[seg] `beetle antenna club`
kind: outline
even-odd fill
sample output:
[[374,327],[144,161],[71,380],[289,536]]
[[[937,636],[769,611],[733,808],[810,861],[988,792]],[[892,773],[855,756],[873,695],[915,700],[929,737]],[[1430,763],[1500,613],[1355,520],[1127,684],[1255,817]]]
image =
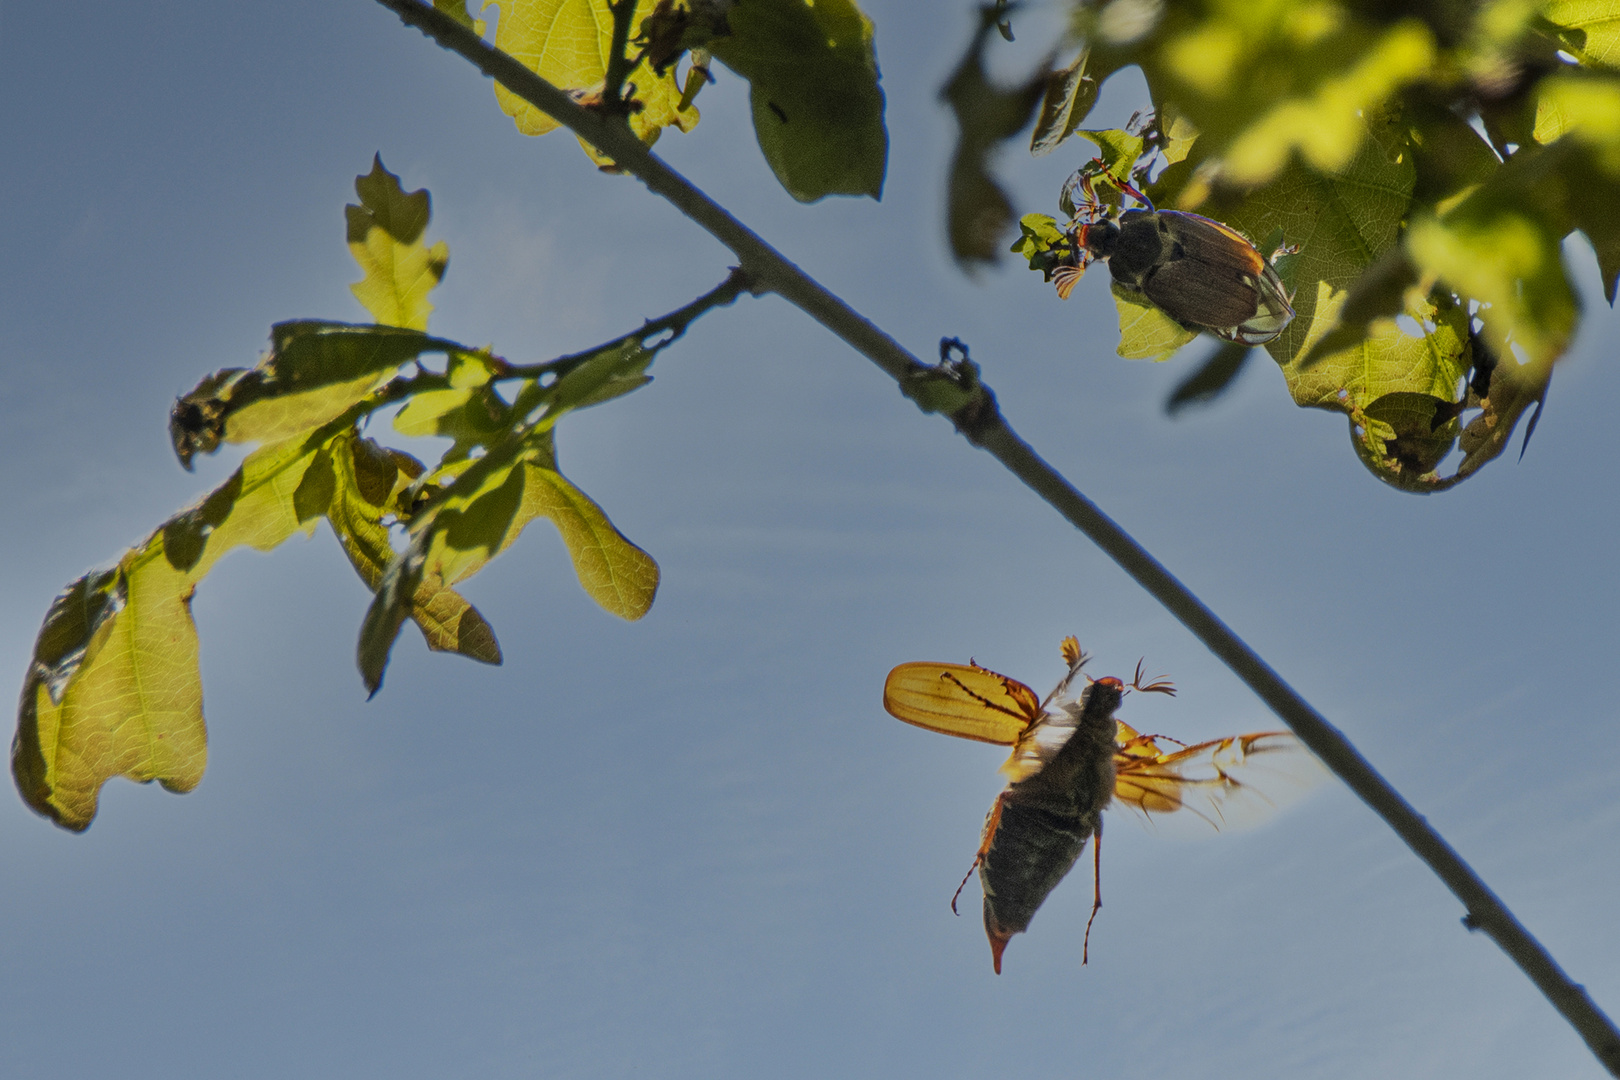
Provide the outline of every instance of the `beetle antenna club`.
[[1129,688],[1141,692],[1162,693],[1173,697],[1176,693],[1173,683],[1167,677],[1161,676],[1155,679],[1146,685],[1143,685],[1144,667],[1145,657],[1138,661],[1133,680]]

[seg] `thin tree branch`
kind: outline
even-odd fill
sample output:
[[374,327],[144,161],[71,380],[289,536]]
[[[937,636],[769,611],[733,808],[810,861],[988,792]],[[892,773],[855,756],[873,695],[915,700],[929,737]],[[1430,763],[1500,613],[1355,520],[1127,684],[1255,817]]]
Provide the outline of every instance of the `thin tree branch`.
[[[1510,956],[1574,1028],[1608,1071],[1620,1078],[1620,1031],[1446,842],[1322,715],[1315,710],[1147,551],[1033,451],[1001,418],[992,394],[976,380],[977,369],[965,361],[928,367],[869,321],[809,277],[650,152],[621,123],[581,107],[566,94],[443,15],[410,0],[376,0],[586,140],[729,247],[755,282],[755,291],[776,291],[891,375],[921,404],[947,399],[957,430],[986,450],[1094,542],[1235,672],[1299,737],[1337,775],[1393,829],[1466,906],[1465,927],[1484,931]],[[934,396],[928,388],[944,383],[955,395]]]
[[631,342],[645,344],[649,339],[668,334],[657,346],[660,350],[681,337],[692,322],[714,308],[731,304],[743,293],[754,291],[749,274],[735,267],[725,281],[687,304],[660,317],[646,320],[640,328],[587,350],[534,364],[505,364],[496,376],[499,381],[517,378],[537,378],[550,373],[560,377],[587,360],[610,348]]

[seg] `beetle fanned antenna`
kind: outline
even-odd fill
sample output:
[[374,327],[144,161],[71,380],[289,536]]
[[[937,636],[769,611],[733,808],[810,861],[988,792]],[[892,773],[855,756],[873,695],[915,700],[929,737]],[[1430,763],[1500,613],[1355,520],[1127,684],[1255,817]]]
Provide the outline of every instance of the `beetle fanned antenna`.
[[1138,662],[1130,688],[1140,692],[1162,693],[1173,697],[1176,693],[1173,683],[1167,677],[1161,676],[1146,685],[1142,684],[1145,658],[1141,658]]

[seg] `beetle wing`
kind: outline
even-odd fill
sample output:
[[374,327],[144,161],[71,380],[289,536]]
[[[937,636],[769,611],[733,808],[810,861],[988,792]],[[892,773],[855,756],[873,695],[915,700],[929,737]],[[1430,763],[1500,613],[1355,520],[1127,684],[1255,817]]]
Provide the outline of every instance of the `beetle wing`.
[[1251,283],[1222,266],[1213,266],[1191,259],[1184,258],[1159,265],[1143,282],[1141,287],[1148,299],[1177,320],[1202,327],[1219,328],[1238,326],[1254,317],[1259,307],[1259,295]]
[[1248,239],[1236,230],[1220,222],[1195,214],[1178,211],[1160,211],[1160,216],[1168,221],[1172,241],[1182,247],[1185,256],[1232,272],[1234,276],[1257,278],[1269,267],[1266,260]]
[[1275,338],[1289,325],[1295,314],[1284,286],[1274,268],[1268,265],[1256,281],[1258,305],[1255,315],[1241,324],[1224,330],[1215,330],[1217,336],[1246,345],[1261,345]]
[[1167,750],[1152,736],[1140,735],[1121,721],[1117,735],[1115,800],[1151,816],[1187,809],[1217,829],[1240,827],[1276,809],[1279,804],[1305,791],[1320,775],[1320,767],[1291,732],[1265,732],[1234,736]]
[[889,674],[884,687],[883,707],[892,715],[905,722],[953,736],[1004,745],[1013,745],[1042,715],[1040,702],[1033,690],[1018,681],[976,665],[917,662],[898,665]]

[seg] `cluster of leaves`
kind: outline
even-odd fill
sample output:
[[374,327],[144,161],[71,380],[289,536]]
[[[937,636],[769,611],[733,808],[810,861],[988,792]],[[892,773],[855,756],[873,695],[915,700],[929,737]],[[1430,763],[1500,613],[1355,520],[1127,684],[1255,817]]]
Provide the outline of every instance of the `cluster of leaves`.
[[[1407,6],[1335,0],[1220,0],[1168,5],[1140,0],[1077,3],[1070,28],[1074,61],[1015,88],[975,87],[974,99],[997,94],[1010,110],[987,141],[982,123],[960,109],[964,147],[1007,137],[1036,117],[1032,151],[1045,154],[1078,133],[1095,144],[1103,170],[1144,190],[1160,208],[1195,209],[1245,232],[1266,254],[1282,242],[1298,254],[1277,264],[1298,316],[1266,349],[1281,368],[1296,404],[1347,414],[1355,450],[1375,476],[1405,491],[1428,492],[1452,486],[1501,453],[1527,408],[1544,399],[1555,361],[1567,350],[1579,321],[1579,303],[1560,249],[1566,236],[1579,230],[1596,252],[1606,295],[1613,304],[1620,267],[1620,3],[1615,0],[1443,0]],[[1138,296],[1116,288],[1123,357],[1164,358],[1196,336]],[[1132,64],[1145,75],[1153,106],[1148,122],[1112,130],[1081,130],[1103,80]],[[1048,274],[1067,230],[1051,216],[1025,215],[1015,249]],[[1242,366],[1242,346],[1223,346],[1183,388],[1181,401],[1216,394]],[[956,170],[993,188],[982,149]],[[952,234],[985,200],[952,201]],[[981,228],[979,244],[956,249],[963,260],[994,257]],[[1450,476],[1436,470],[1455,448],[1462,456]],[[974,69],[988,35],[981,33],[968,58]]]
[[[491,625],[454,588],[511,545],[531,520],[551,519],[569,549],[580,583],[603,608],[626,619],[638,619],[652,604],[659,578],[657,563],[618,532],[601,509],[557,470],[554,433],[564,414],[635,390],[649,381],[647,366],[699,313],[743,291],[736,278],[689,306],[587,352],[540,364],[512,365],[490,351],[427,335],[430,291],[446,273],[448,248],[423,242],[431,210],[427,191],[405,192],[379,160],[355,184],[361,202],[347,207],[348,245],[365,274],[353,293],[377,320],[371,325],[299,320],[273,326],[271,349],[253,368],[216,371],[175,404],[169,428],[182,465],[226,442],[258,444],[224,483],[103,569],[76,580],[54,601],[40,632],[22,695],[12,759],[15,780],[27,804],[67,828],[81,831],[93,820],[101,785],[116,775],[187,792],[200,782],[206,759],[197,638],[189,606],[196,587],[221,556],[242,544],[266,551],[326,520],[360,578],[376,594],[361,631],[358,658],[365,684],[375,693],[403,622],[415,621],[430,648],[497,665],[502,657]],[[447,436],[453,442],[434,466],[362,435],[360,425],[375,412],[402,404],[392,424],[402,436]]]
[[[881,196],[887,157],[887,138],[871,22],[852,0],[520,0],[489,0],[500,12],[493,44],[557,87],[575,92],[587,105],[624,111],[634,132],[650,145],[666,127],[690,131],[700,119],[692,100],[710,76],[710,57],[748,81],[758,144],[783,187],[798,201],[810,202],[832,194]],[[538,135],[557,128],[557,122],[497,83],[496,98],[523,134]],[[466,15],[463,0],[438,0],[440,9],[459,10],[462,20],[482,33],[482,26]],[[612,166],[597,150],[581,143],[599,165]],[[685,77],[676,77],[681,57],[690,58]]]

